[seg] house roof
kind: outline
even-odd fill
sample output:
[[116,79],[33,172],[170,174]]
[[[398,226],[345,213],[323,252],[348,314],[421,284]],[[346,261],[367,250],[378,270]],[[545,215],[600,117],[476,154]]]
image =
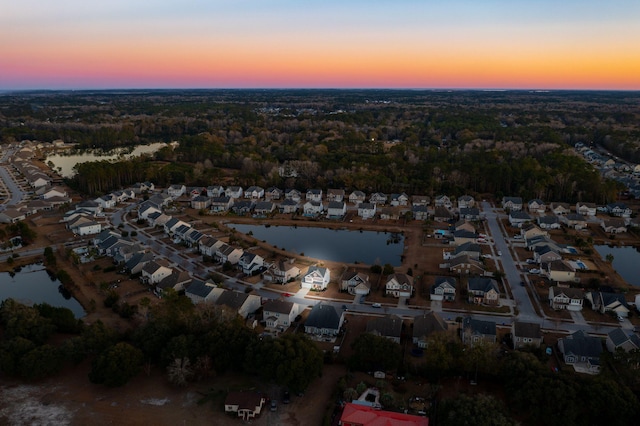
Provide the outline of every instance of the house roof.
[[381,335],[379,336],[387,337],[400,338],[402,329],[403,320],[398,315],[387,315],[389,316],[375,318],[367,322],[366,327],[366,332]]
[[216,288],[216,285],[212,283],[195,279],[191,281],[191,282],[186,289],[185,292],[191,294],[206,298],[213,289]]
[[355,280],[368,283],[369,282],[369,278],[366,274],[359,272],[354,269],[348,269],[343,273],[341,277],[341,281],[346,281]]
[[343,209],[345,204],[344,202],[340,201],[330,201],[328,204],[328,209]]
[[492,289],[499,293],[499,289],[497,283],[494,279],[486,277],[471,277],[468,281],[468,286],[469,290],[474,291],[481,291],[486,293]]
[[581,289],[568,287],[556,287],[558,286],[550,288],[555,290],[553,290],[554,297],[557,297],[563,294],[571,299],[584,299],[584,293]]
[[340,322],[341,316],[333,305],[328,305],[321,302],[315,305],[312,309],[305,323],[305,327],[310,327],[330,329],[338,329]]
[[478,334],[494,336],[496,335],[496,326],[495,322],[491,321],[487,321],[475,319],[469,316],[468,316],[463,319],[463,330],[469,330],[473,334]]
[[183,285],[191,281],[191,278],[187,272],[177,270],[173,270],[171,274],[160,281],[157,286],[163,289],[173,288],[177,285]]
[[453,277],[441,276],[437,276],[435,279],[434,287],[437,287],[443,284],[448,284],[453,287],[455,288],[457,285],[457,280]]
[[282,313],[287,315],[291,313],[295,305],[293,302],[286,301],[278,299],[274,299],[267,302],[263,305],[263,311]]
[[232,309],[237,310],[241,308],[249,296],[248,294],[229,290],[225,290],[219,297],[216,302],[217,305],[223,305],[227,306]]
[[604,306],[608,306],[614,304],[620,304],[629,309],[628,304],[623,294],[617,293],[604,292],[600,292],[601,299]]
[[260,211],[265,210],[272,211],[274,206],[272,202],[268,201],[259,201],[261,202],[257,202],[254,208],[254,210]]
[[540,324],[534,323],[524,322],[518,321],[514,321],[514,334],[515,336],[531,338],[541,338],[541,329]]
[[457,247],[454,251],[454,255],[461,254],[459,253],[466,252],[475,252],[479,253],[481,252],[481,248],[478,244],[470,242],[466,242]]
[[639,348],[640,339],[637,335],[633,334],[629,336],[620,328],[615,328],[607,334],[614,345],[616,347],[620,346],[628,341],[630,341]]
[[368,406],[351,403],[347,403],[340,418],[342,424],[355,424],[363,426],[428,426],[430,420],[426,417],[418,416],[395,412],[390,412],[373,408]]
[[400,285],[413,285],[413,277],[403,273],[397,273],[390,275],[387,280],[387,284],[388,283],[395,279]]
[[438,332],[445,331],[448,329],[448,325],[438,313],[432,311],[427,314],[422,314],[414,317],[413,333],[413,337],[419,338],[426,337],[433,333]]
[[229,393],[225,399],[225,405],[237,405],[239,411],[249,410],[253,411],[262,404],[265,398],[262,394],[255,392],[233,391]]
[[577,356],[582,356],[598,359],[602,351],[602,343],[600,338],[588,336],[581,330],[579,330],[567,337],[561,339],[563,342],[563,354],[573,354]]

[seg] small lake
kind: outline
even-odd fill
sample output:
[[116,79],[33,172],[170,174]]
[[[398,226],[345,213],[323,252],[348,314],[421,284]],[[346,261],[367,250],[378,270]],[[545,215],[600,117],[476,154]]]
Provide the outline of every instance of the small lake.
[[111,161],[122,160],[138,156],[155,152],[169,144],[159,142],[147,145],[140,145],[133,148],[120,148],[108,151],[96,150],[84,150],[80,152],[72,151],[68,154],[56,154],[46,157],[45,163],[51,162],[54,166],[53,169],[57,171],[62,177],[72,177],[75,173],[73,168],[76,164],[80,163],[98,161]]
[[78,301],[61,288],[61,284],[57,279],[50,277],[45,268],[42,264],[31,264],[21,268],[19,272],[12,273],[6,272],[0,273],[0,301],[10,298],[27,305],[46,303],[55,307],[62,307],[70,309],[76,318],[80,318],[85,315],[85,311]]
[[311,257],[335,262],[374,264],[400,266],[404,247],[404,238],[402,234],[384,232],[368,231],[336,230],[323,228],[261,225],[229,224],[228,226],[246,234],[251,233],[254,238],[268,243],[278,248]]
[[613,254],[613,259],[612,266],[625,281],[634,286],[640,286],[640,277],[638,265],[640,265],[640,253],[635,247],[613,247],[605,245],[595,245],[594,247],[604,260],[608,254]]

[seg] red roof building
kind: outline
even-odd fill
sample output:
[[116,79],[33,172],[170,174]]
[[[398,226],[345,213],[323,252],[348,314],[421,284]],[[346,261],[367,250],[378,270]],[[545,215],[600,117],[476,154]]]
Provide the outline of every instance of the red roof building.
[[428,426],[429,422],[427,417],[418,416],[380,410],[375,409],[371,407],[351,403],[347,403],[344,409],[340,421],[340,425],[345,426]]

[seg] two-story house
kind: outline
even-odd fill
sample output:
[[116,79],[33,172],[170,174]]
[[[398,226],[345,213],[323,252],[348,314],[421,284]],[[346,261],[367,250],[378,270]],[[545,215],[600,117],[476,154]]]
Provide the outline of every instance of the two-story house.
[[486,277],[472,277],[468,279],[467,287],[469,303],[481,304],[496,305],[499,303],[500,291],[497,283],[494,279]]
[[496,343],[497,337],[495,322],[475,319],[469,316],[463,318],[461,329],[461,337],[464,345],[473,346],[477,344],[492,344]]
[[554,286],[549,288],[549,301],[551,308],[557,310],[566,309],[572,311],[578,311],[582,310],[584,297],[584,293],[582,290],[575,288]]
[[431,286],[430,295],[430,300],[435,301],[446,301],[451,302],[455,300],[455,296],[457,283],[456,279],[452,277],[439,276],[435,278],[435,283]]
[[390,295],[397,298],[404,297],[411,297],[413,293],[413,277],[403,273],[396,273],[389,275],[385,287],[385,291],[386,295]]
[[326,289],[330,281],[330,271],[328,268],[316,266],[310,266],[307,271],[303,276],[301,280],[301,288],[303,288],[322,291]]
[[267,329],[276,330],[283,330],[291,326],[299,312],[299,306],[295,303],[278,299],[267,301],[263,306],[263,316]]

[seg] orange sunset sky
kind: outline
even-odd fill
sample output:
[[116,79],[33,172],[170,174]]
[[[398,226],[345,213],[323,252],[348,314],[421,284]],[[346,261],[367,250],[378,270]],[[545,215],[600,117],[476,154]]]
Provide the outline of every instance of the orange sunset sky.
[[594,89],[640,90],[640,1],[602,1],[454,0],[450,1],[416,0],[325,0],[113,0],[102,2],[71,0],[24,0],[7,2],[0,6],[0,89],[195,88],[417,88]]

